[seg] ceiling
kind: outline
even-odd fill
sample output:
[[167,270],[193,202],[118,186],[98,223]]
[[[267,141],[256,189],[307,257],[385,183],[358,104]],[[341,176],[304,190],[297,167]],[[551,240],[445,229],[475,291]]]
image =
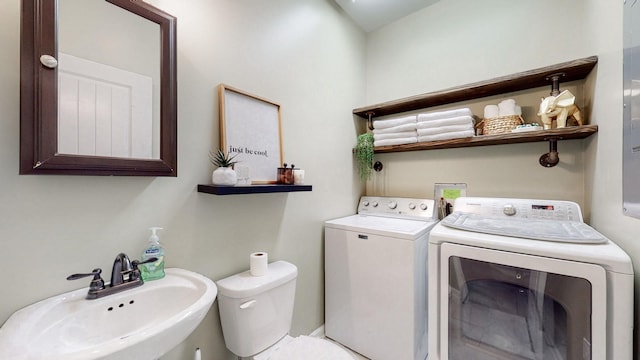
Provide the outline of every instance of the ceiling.
[[335,0],[345,11],[364,31],[369,32],[375,30],[425,7],[434,4],[440,0]]

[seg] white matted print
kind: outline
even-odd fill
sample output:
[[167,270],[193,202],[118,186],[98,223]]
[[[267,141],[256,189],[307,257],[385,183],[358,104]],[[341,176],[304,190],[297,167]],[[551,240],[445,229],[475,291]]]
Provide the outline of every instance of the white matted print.
[[277,168],[282,166],[281,114],[279,105],[273,102],[247,93],[220,83],[219,88],[220,130],[220,139],[221,149],[230,156],[234,156],[239,165],[248,166],[253,184],[268,183],[275,183],[277,179]]

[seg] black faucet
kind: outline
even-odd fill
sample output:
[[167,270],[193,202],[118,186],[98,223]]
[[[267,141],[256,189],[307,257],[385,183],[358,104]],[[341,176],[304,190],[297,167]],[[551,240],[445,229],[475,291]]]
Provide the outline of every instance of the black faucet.
[[87,299],[94,299],[102,297],[135,287],[140,286],[144,283],[138,266],[142,264],[154,262],[158,259],[153,257],[143,261],[134,260],[130,261],[129,257],[123,253],[119,253],[114,261],[112,269],[111,280],[109,284],[105,285],[104,281],[101,276],[102,270],[98,268],[89,273],[74,274],[67,277],[67,280],[74,280],[93,275],[93,279],[90,284]]
[[132,265],[130,260],[128,256],[123,253],[119,253],[115,259],[112,268],[111,278],[110,285],[115,286],[125,283],[125,277],[131,273],[132,269]]

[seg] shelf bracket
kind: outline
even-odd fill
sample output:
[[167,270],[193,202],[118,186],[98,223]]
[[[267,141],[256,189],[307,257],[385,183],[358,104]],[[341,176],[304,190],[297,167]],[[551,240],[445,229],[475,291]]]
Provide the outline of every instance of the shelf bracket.
[[369,130],[374,130],[373,122],[372,118],[374,114],[375,116],[375,112],[371,111],[364,113],[368,116],[367,125]]
[[557,73],[555,73],[547,76],[544,80],[550,81],[552,82],[550,95],[552,96],[556,96],[560,94],[559,86],[560,82],[560,78],[565,77],[567,73],[561,72]]
[[541,166],[549,168],[556,166],[559,162],[559,156],[557,148],[557,141],[562,139],[557,137],[551,138],[546,138],[549,142],[549,152],[543,155],[539,158],[539,162]]

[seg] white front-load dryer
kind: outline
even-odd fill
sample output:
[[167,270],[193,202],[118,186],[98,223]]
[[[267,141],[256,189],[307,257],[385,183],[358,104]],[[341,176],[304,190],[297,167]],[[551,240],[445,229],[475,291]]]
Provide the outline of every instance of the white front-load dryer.
[[434,227],[429,236],[429,360],[632,360],[633,308],[633,270],[630,258],[620,247],[584,223],[580,209],[576,203],[564,201],[492,198],[460,198],[455,201],[453,213]]
[[362,197],[359,203],[358,214],[325,222],[325,333],[327,337],[371,359],[380,360],[425,360],[428,351],[427,320],[427,268],[428,232],[436,224],[433,200],[379,197]]

